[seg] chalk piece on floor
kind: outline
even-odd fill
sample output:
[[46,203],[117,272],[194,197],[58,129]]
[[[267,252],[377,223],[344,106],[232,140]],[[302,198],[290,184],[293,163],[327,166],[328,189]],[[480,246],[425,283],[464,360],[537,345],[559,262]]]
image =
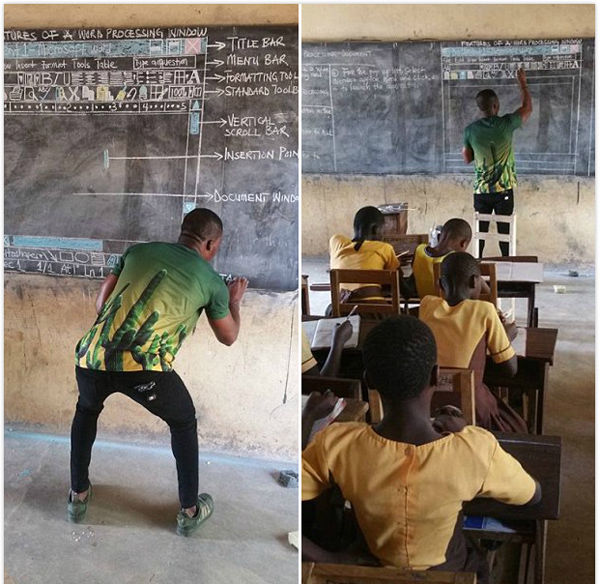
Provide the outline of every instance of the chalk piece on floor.
[[287,470],[283,470],[285,471],[280,471],[278,479],[278,483],[285,487],[290,488],[298,488],[298,475],[295,471]]
[[299,531],[288,532],[288,543],[293,546],[297,549],[299,549]]

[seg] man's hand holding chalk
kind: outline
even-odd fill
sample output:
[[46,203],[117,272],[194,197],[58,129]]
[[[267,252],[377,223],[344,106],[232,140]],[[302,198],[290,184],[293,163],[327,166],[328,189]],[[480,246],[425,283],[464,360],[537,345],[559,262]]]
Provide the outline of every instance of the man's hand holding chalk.
[[249,282],[247,278],[243,277],[236,277],[227,285],[229,292],[230,297],[229,304],[239,305],[244,294],[247,288]]

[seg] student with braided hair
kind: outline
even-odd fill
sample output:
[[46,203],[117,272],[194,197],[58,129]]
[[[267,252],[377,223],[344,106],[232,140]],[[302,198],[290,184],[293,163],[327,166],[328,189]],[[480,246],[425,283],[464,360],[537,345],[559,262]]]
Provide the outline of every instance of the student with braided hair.
[[[396,270],[400,266],[394,250],[390,244],[381,241],[385,216],[376,207],[368,206],[359,209],[354,218],[354,238],[350,239],[343,235],[334,235],[330,240],[330,269]],[[342,290],[342,299],[346,301],[359,300],[363,301],[374,300],[382,300],[382,291],[379,285],[368,284],[345,284]]]
[[363,357],[370,385],[379,391],[383,404],[384,418],[373,427],[364,423],[334,423],[317,434],[302,454],[302,498],[305,505],[336,485],[351,504],[367,550],[326,551],[324,543],[309,539],[310,530],[303,524],[302,558],[307,561],[338,563],[357,563],[367,556],[383,565],[416,570],[476,571],[479,583],[488,582],[488,570],[485,558],[468,548],[462,532],[462,503],[476,497],[490,497],[512,505],[535,504],[542,498],[539,485],[512,456],[505,452],[491,433],[475,426],[466,426],[463,418],[444,416],[432,423],[430,417],[431,397],[437,383],[437,355],[435,338],[427,325],[413,317],[400,316],[387,319],[370,332],[363,346]]

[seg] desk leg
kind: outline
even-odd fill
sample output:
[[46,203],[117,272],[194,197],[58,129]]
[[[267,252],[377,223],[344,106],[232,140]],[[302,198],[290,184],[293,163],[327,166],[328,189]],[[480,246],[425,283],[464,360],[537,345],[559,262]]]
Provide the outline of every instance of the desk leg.
[[526,393],[527,400],[526,415],[526,420],[528,431],[533,434],[538,434],[537,428],[539,420],[539,410],[540,404],[539,400],[540,392],[537,388],[529,388]]
[[536,434],[540,435],[543,434],[543,425],[544,403],[545,394],[548,388],[549,364],[546,362],[541,365],[541,381],[538,393],[536,419]]
[[537,520],[536,523],[535,546],[535,559],[534,584],[544,584],[545,578],[546,541],[547,539],[547,520]]
[[535,284],[532,284],[530,288],[529,293],[527,298],[528,302],[528,327],[533,327],[538,325],[535,322],[535,318],[534,314],[535,310]]

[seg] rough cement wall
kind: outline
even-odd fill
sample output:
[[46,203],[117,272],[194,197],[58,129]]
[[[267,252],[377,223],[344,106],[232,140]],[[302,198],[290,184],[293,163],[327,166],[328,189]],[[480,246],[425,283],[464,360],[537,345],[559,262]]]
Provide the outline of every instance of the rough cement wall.
[[[423,5],[397,4],[360,6],[356,4],[341,5],[303,5],[302,10],[302,37],[306,41],[378,40],[382,41],[486,39],[507,38],[554,38],[593,37],[595,33],[594,6],[566,4],[506,5]],[[427,176],[384,176],[304,175],[302,186],[302,253],[306,255],[326,254],[328,239],[334,233],[351,234],[353,215],[360,206],[407,201],[413,210],[409,215],[409,232],[421,233],[453,216],[461,216],[470,221],[472,217],[472,178],[451,175]],[[518,216],[517,249],[520,253],[536,253],[543,262],[594,261],[595,239],[595,222],[594,179],[563,177],[522,176],[516,194],[516,208]]]
[[[248,291],[242,306],[242,329],[236,345],[228,348],[216,342],[203,316],[194,336],[187,340],[177,357],[176,368],[188,387],[197,408],[201,448],[218,448],[273,457],[297,458],[299,376],[297,337],[297,293],[271,294]],[[74,345],[94,320],[94,299],[100,285],[98,281],[9,274],[5,276],[5,421],[37,425],[42,430],[64,433],[69,431],[77,395],[74,373]],[[170,26],[186,24],[219,25],[282,25],[298,23],[298,5],[153,4],[55,5],[5,5],[5,28]],[[162,422],[122,395],[109,398],[100,422],[100,432],[113,435],[136,437],[168,435],[168,430]],[[286,386],[288,401],[281,404]]]
[[140,27],[190,25],[281,25],[298,23],[298,7],[294,4],[263,5],[191,4],[115,4],[29,4],[13,5],[9,4],[4,6],[4,28],[24,28],[79,27],[83,28],[104,27]]
[[[390,203],[407,202],[409,207],[408,233],[427,233],[433,224],[442,224],[451,217],[462,217],[471,223],[473,210],[472,178],[451,175],[431,176],[366,176],[304,175],[302,183],[302,255],[319,255],[328,253],[328,241],[332,234],[341,233],[351,235],[354,213],[362,206]],[[515,193],[517,220],[517,251],[522,254],[534,254],[539,256],[540,261],[550,263],[577,262],[595,262],[595,216],[594,179],[584,179],[577,177],[522,177]],[[486,246],[486,254],[491,255]]]
[[314,5],[304,4],[302,8],[302,37],[304,41],[318,41],[329,42],[350,40],[378,40],[382,41],[427,40],[550,38],[593,37],[595,33],[595,8],[593,4],[509,4],[464,4],[460,5],[440,4],[374,4],[366,7],[360,4]]
[[[297,293],[271,294],[249,291],[241,306],[242,326],[238,340],[231,348],[218,344],[203,315],[200,320],[195,334],[186,340],[175,361],[175,368],[186,384],[196,405],[201,448],[213,448],[287,459],[296,457],[298,426],[298,352]],[[5,383],[4,388],[5,422],[34,425],[45,431],[68,434],[77,397],[74,369],[74,346],[95,319],[94,302],[100,283],[96,281],[31,275],[5,274]],[[110,397],[100,418],[99,433],[137,438],[163,436],[168,443],[168,428],[164,423],[124,396],[116,395]],[[282,404],[287,386],[287,402]]]

